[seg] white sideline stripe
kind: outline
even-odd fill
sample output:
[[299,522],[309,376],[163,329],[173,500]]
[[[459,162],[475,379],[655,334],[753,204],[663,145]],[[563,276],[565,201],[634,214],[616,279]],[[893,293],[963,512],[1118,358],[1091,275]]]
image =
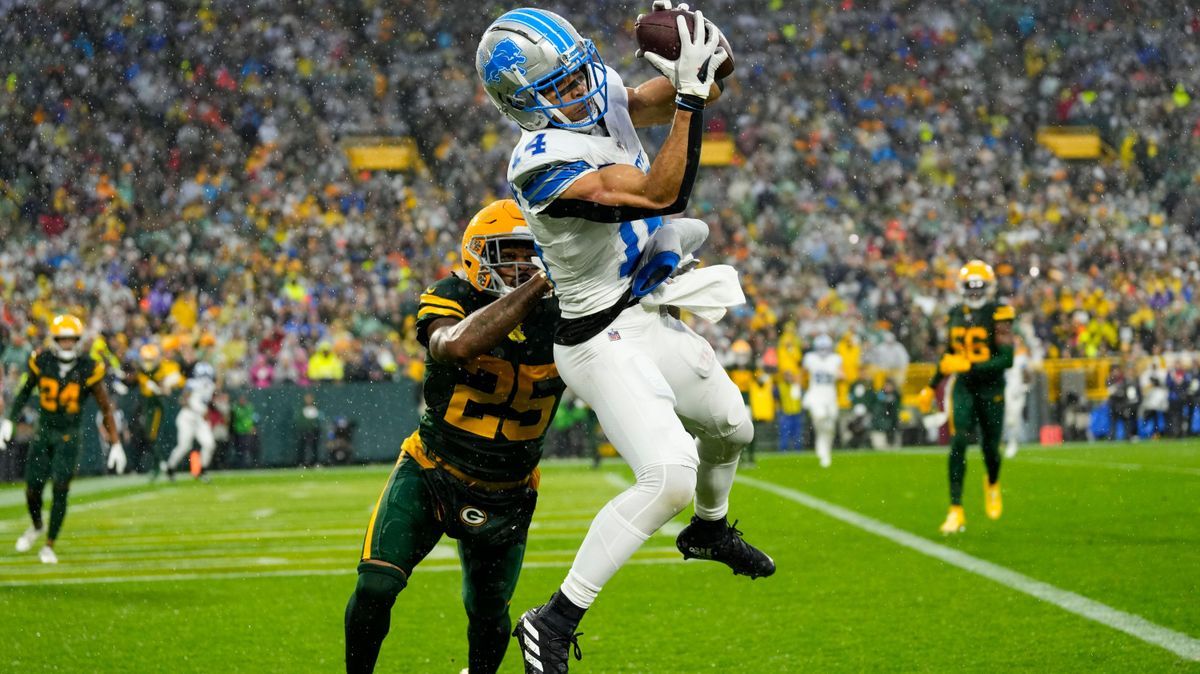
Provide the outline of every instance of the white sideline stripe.
[[1007,568],[937,543],[800,491],[760,480],[739,475],[737,481],[795,502],[900,545],[1059,607],[1064,610],[1130,635],[1142,641],[1165,649],[1184,659],[1200,661],[1200,640],[1149,621],[1137,615],[1122,611],[1083,596],[1034,579]]
[[[153,491],[146,491],[93,501],[69,508],[70,513],[76,513],[106,508],[114,505],[151,499],[165,492],[158,490]],[[28,514],[15,519],[0,521],[0,531],[5,531],[11,527],[22,528],[28,525]]]
[[[73,496],[86,494],[99,493],[146,484],[147,478],[142,475],[108,476],[101,479],[84,479],[72,482],[71,492]],[[19,505],[25,504],[24,487],[23,482],[19,486],[15,486],[0,493],[0,507]]]
[[1021,462],[1027,462],[1051,465],[1093,467],[1129,471],[1139,471],[1185,475],[1200,476],[1200,468],[1194,468],[1171,465],[1147,464],[1079,459],[1053,458],[1032,456],[1026,457],[1018,455]]
[[[140,582],[162,582],[206,580],[250,579],[280,577],[332,576],[336,575],[353,576],[356,572],[351,564],[347,568],[331,569],[295,569],[255,572],[206,573],[191,573],[136,576],[84,577],[50,579],[0,581],[0,587],[15,587],[69,585],[105,584]],[[685,564],[682,558],[668,558],[630,559],[625,565],[646,565]],[[571,567],[572,560],[542,562],[528,561],[523,564],[523,569],[536,568],[554,569]],[[446,565],[442,566],[421,566],[416,570],[421,573],[460,571],[460,565]]]

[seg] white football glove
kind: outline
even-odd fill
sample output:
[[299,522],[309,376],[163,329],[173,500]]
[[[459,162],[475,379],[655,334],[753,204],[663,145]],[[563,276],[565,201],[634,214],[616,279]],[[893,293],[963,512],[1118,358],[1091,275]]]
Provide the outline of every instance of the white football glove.
[[0,423],[0,451],[6,449],[8,444],[12,437],[14,427],[12,421],[6,418],[4,418]]
[[641,56],[671,81],[677,92],[681,94],[698,96],[707,99],[718,68],[729,56],[719,45],[719,30],[712,24],[704,19],[702,13],[698,10],[694,13],[696,30],[696,36],[691,36],[685,17],[677,16],[677,25],[681,43],[679,57],[674,61],[650,52],[642,52]]
[[127,464],[127,459],[121,442],[116,442],[111,445],[107,461],[107,468],[114,470],[119,474],[123,473]]
[[[673,7],[671,0],[655,0],[652,4],[652,11],[664,11],[671,10]],[[689,10],[689,5],[686,3],[681,3],[678,5],[674,5],[674,8],[685,10]],[[638,16],[641,18],[642,14]]]

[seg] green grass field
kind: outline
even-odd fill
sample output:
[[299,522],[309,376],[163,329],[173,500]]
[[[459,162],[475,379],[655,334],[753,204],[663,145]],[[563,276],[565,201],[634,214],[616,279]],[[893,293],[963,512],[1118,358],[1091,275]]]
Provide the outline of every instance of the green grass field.
[[[734,488],[732,513],[750,540],[774,555],[779,571],[773,578],[750,582],[711,562],[683,562],[672,546],[676,523],[651,539],[606,588],[583,624],[581,672],[1002,671],[1200,671],[1200,663],[1176,653],[1200,647],[1200,443],[1147,443],[1024,450],[1004,467],[1005,516],[995,523],[982,516],[982,461],[971,451],[966,495],[967,533],[946,541],[935,531],[945,511],[945,459],[943,453],[837,453],[831,470],[820,471],[813,456],[767,456]],[[32,553],[17,555],[11,544],[27,524],[20,485],[0,487],[0,672],[333,672],[342,667],[342,620],[365,525],[389,469],[383,467],[218,474],[212,484],[147,485],[142,477],[79,480],[58,549],[61,564],[43,567]],[[457,673],[465,664],[465,624],[455,549],[444,541],[417,571],[397,603],[378,671]],[[544,601],[561,580],[593,514],[630,479],[624,465],[615,459],[598,472],[576,463],[548,463],[523,575],[511,613]],[[1176,652],[950,564],[796,501],[796,491],[935,543],[1137,617],[1175,633]],[[503,671],[521,672],[519,650],[512,646]]]

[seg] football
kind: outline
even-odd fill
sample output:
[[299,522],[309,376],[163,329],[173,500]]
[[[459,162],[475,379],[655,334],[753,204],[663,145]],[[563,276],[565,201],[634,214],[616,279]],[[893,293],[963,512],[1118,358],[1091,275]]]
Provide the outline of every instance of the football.
[[[694,12],[674,7],[668,10],[659,10],[640,16],[635,23],[635,37],[640,49],[671,59],[678,58],[680,51],[680,42],[676,20],[679,15],[685,16],[689,29],[694,30]],[[723,34],[719,38],[719,45],[725,49],[729,57],[716,71],[716,78],[721,79],[728,77],[734,71],[734,59],[731,47]]]

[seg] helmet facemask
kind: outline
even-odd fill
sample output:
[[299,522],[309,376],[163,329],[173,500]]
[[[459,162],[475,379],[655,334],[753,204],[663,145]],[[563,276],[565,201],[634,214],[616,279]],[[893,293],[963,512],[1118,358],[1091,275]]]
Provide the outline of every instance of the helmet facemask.
[[[572,53],[561,57],[561,66],[546,76],[517,90],[514,94],[512,102],[514,107],[529,112],[540,112],[546,115],[549,126],[571,130],[586,131],[595,125],[607,111],[607,72],[596,48],[590,40],[584,40]],[[585,106],[586,114],[576,121],[568,113],[579,105]],[[568,100],[563,99],[578,87],[584,88],[584,93]]]
[[970,279],[962,282],[961,287],[961,291],[964,304],[973,309],[981,309],[991,298],[993,288],[992,284],[982,279]]
[[530,261],[535,254],[533,236],[516,233],[474,236],[467,244],[467,252],[476,258],[473,283],[480,290],[499,297],[508,293],[538,273],[539,267]]
[[72,362],[78,358],[79,354],[78,349],[80,337],[76,335],[59,335],[53,337],[51,341],[53,350],[57,358],[62,362],[67,363]]

